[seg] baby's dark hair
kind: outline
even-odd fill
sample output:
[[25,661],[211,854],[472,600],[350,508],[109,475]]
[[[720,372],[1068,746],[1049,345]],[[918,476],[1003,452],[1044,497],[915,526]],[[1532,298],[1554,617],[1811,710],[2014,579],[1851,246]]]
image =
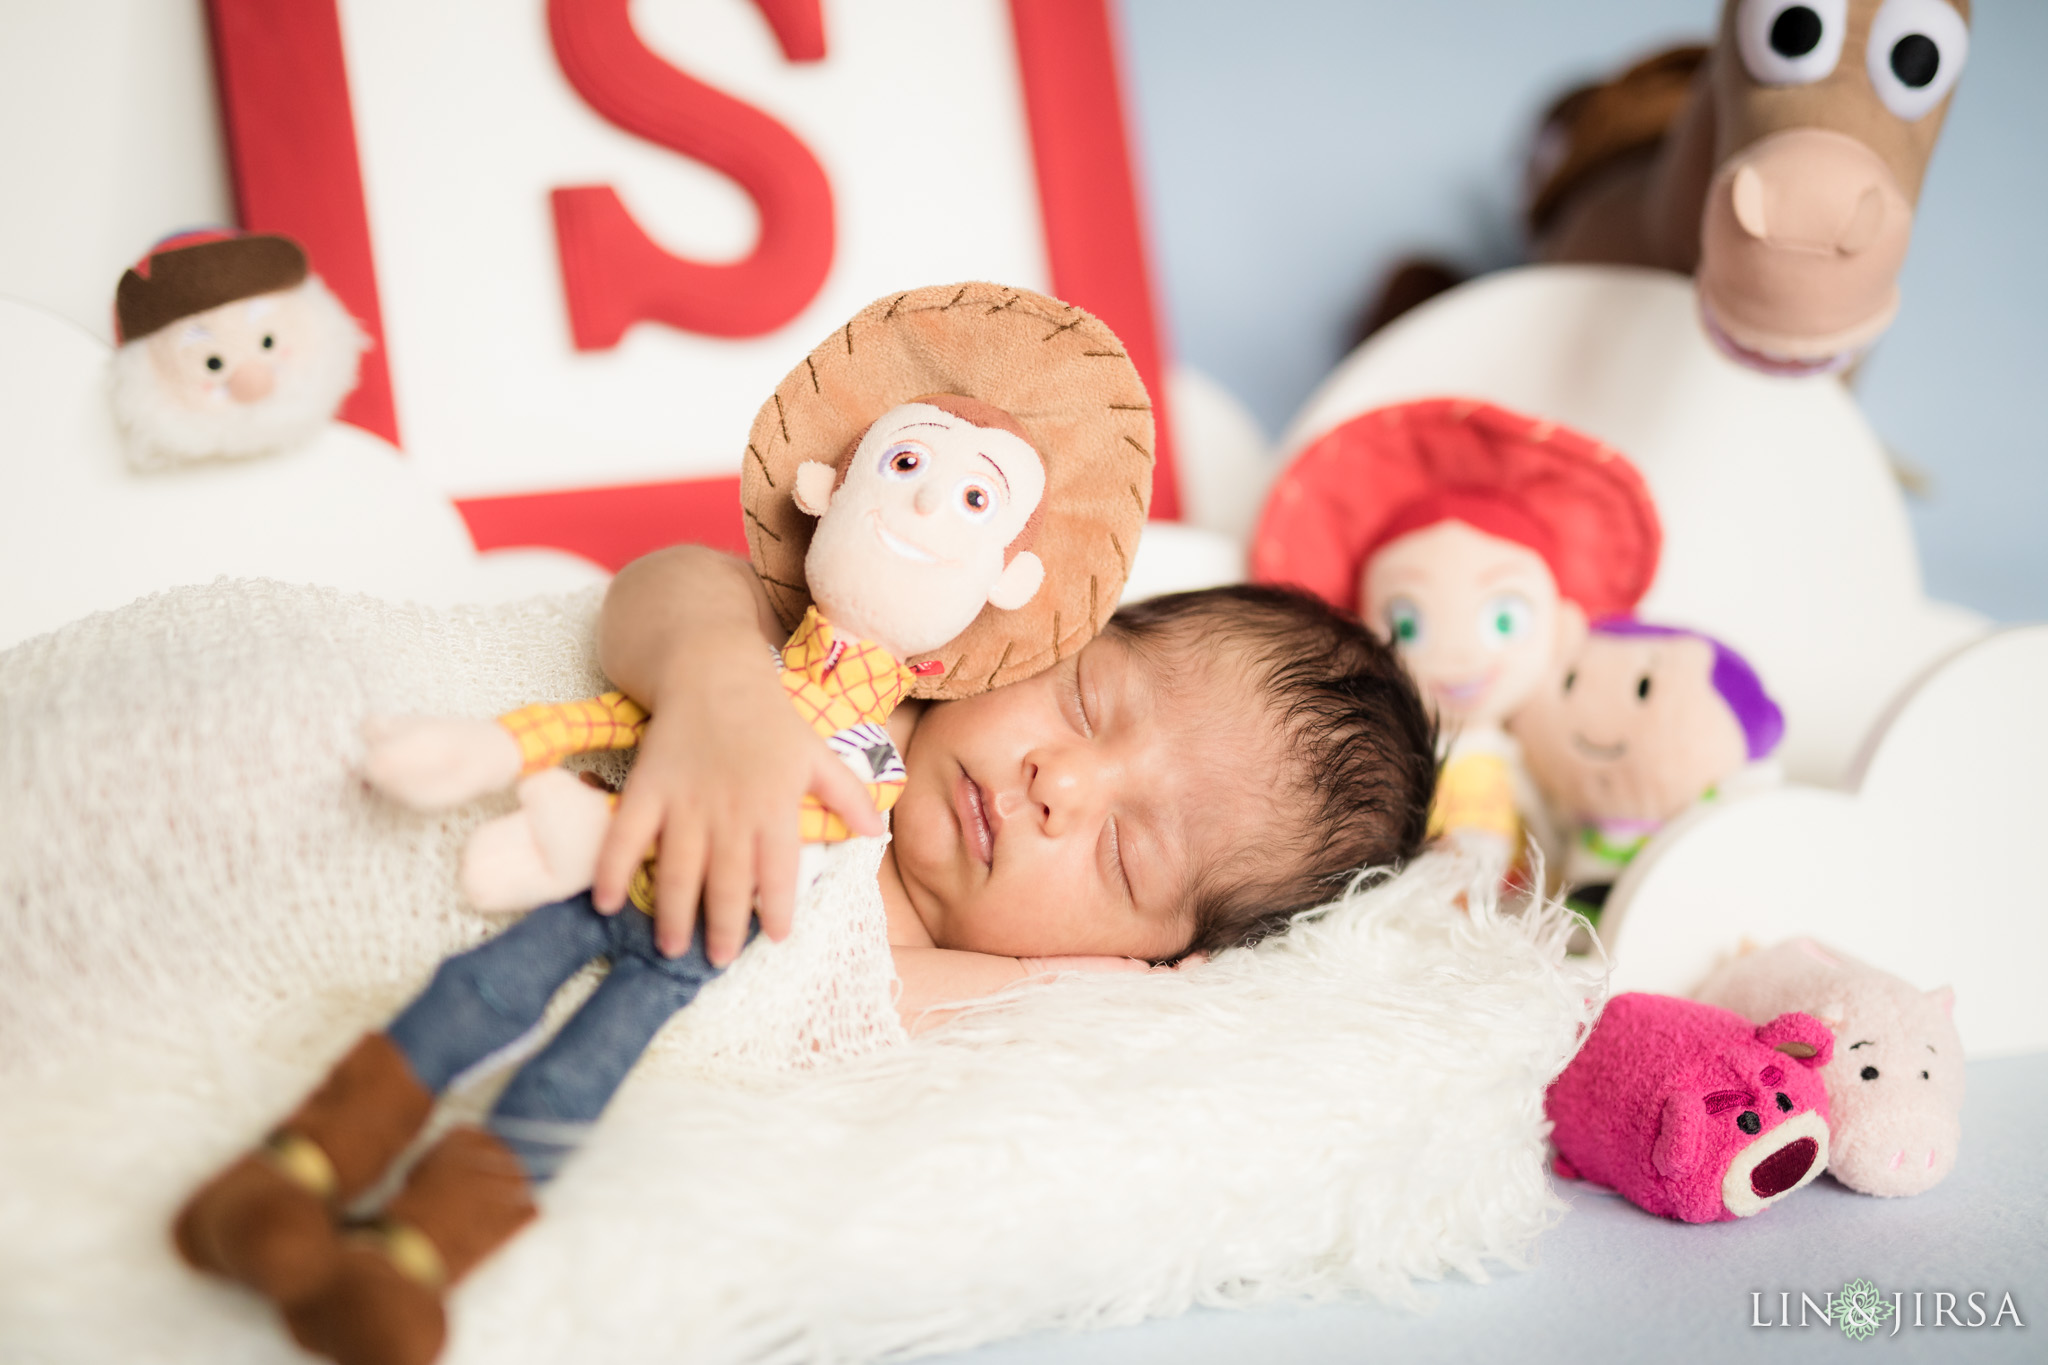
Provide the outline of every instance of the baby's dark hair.
[[[1275,837],[1263,830],[1256,846],[1205,870],[1192,889],[1192,939],[1188,951],[1212,952],[1254,941],[1284,926],[1293,915],[1331,900],[1352,874],[1367,867],[1397,867],[1420,851],[1436,781],[1436,726],[1393,650],[1362,624],[1310,595],[1276,587],[1241,585],[1156,597],[1118,609],[1106,628],[1142,654],[1164,655],[1167,663],[1184,662],[1190,646],[1230,654],[1229,666],[1270,709],[1279,723],[1288,770],[1272,775],[1274,799],[1298,798],[1304,807],[1299,824]],[[1218,779],[1242,782],[1243,773]]]

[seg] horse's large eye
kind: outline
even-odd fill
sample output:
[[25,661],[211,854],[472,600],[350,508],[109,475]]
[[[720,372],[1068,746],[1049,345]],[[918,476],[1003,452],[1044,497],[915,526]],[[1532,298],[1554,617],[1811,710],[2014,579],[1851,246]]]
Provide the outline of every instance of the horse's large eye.
[[1736,18],[1737,45],[1747,72],[1758,83],[1774,86],[1804,85],[1822,80],[1836,70],[1846,33],[1846,0],[1743,0]]
[[1968,52],[1969,28],[1959,13],[1945,0],[1887,0],[1873,20],[1866,50],[1866,66],[1870,81],[1887,109],[1902,120],[1915,122],[1933,110],[1953,88],[1962,71]]

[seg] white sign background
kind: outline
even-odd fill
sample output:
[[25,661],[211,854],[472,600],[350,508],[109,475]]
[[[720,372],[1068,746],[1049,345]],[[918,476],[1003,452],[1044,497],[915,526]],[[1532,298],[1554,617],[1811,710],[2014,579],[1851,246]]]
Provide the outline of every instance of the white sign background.
[[611,125],[580,98],[555,61],[543,5],[486,0],[347,0],[339,7],[398,421],[404,447],[430,481],[455,498],[734,474],[755,409],[800,356],[871,299],[902,288],[974,277],[1045,290],[1050,280],[1010,16],[1004,0],[825,0],[826,58],[814,63],[787,62],[763,14],[748,0],[640,0],[631,15],[642,41],[663,60],[782,121],[818,158],[831,183],[835,210],[833,264],[820,294],[795,321],[763,337],[733,341],[640,322],[612,350],[576,352],[571,337],[548,192],[562,186],[610,183],[653,240],[673,253],[715,263],[745,256],[758,230],[753,201],[724,175]]

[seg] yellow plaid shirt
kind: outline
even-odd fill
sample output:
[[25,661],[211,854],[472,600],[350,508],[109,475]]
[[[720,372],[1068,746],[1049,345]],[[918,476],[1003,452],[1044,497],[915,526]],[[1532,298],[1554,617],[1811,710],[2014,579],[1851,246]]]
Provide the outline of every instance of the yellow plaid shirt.
[[[878,644],[837,634],[813,606],[781,651],[781,683],[800,714],[841,753],[877,752],[877,731],[915,684],[917,676]],[[530,706],[497,718],[521,745],[523,775],[554,767],[573,754],[636,747],[649,714],[621,692],[612,691],[595,698]],[[800,813],[801,837],[807,842],[837,842],[851,834],[841,819],[807,794]],[[866,785],[878,811],[891,810],[905,783],[900,763],[878,761]],[[653,913],[655,861],[651,853],[633,879],[629,897],[641,910]],[[881,757],[894,760],[893,748]]]

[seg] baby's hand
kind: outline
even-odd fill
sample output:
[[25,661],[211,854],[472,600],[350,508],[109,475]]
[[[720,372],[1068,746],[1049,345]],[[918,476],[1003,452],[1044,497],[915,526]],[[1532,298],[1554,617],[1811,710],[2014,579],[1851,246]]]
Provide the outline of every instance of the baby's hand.
[[598,861],[595,904],[609,913],[623,904],[632,875],[651,845],[658,843],[656,942],[671,957],[688,951],[701,897],[709,961],[725,966],[745,943],[750,915],[758,912],[763,931],[774,940],[785,938],[791,927],[799,849],[798,813],[804,794],[813,793],[857,834],[878,835],[884,827],[863,785],[796,713],[770,664],[769,653],[756,636],[743,647],[705,648],[689,667],[669,669]]

